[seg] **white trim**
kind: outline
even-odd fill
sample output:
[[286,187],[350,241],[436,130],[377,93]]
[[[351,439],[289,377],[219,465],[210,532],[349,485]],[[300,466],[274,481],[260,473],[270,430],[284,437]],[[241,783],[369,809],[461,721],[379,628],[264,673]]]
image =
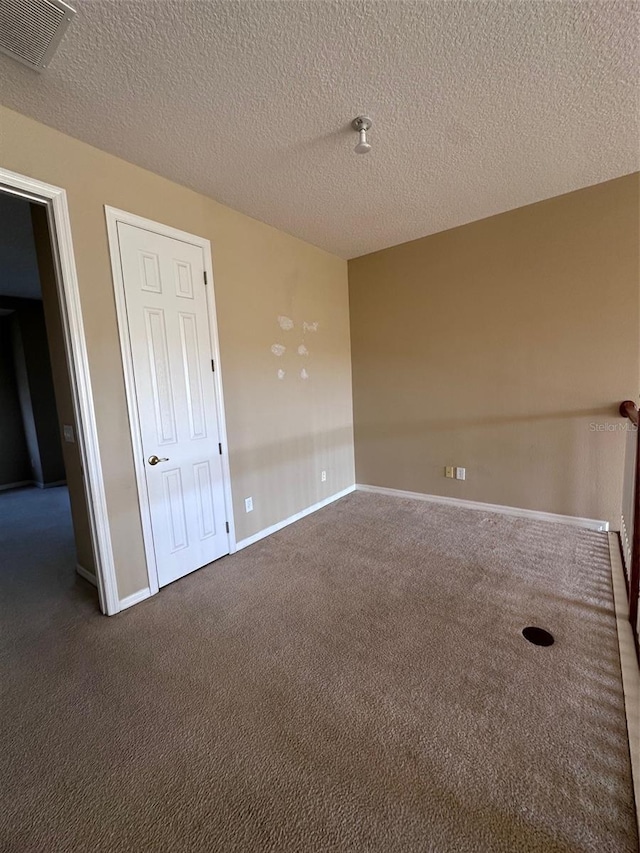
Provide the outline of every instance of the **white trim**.
[[79,575],[90,583],[94,586],[97,586],[97,580],[94,574],[85,569],[81,564],[77,563],[76,566],[76,571]]
[[124,282],[121,265],[118,230],[118,222],[147,230],[160,235],[194,245],[202,249],[207,280],[209,319],[212,351],[215,361],[214,381],[216,390],[217,414],[222,453],[223,482],[226,516],[229,527],[228,541],[230,553],[234,553],[236,549],[228,447],[226,428],[218,331],[215,310],[214,287],[210,241],[163,224],[105,205],[105,213],[115,296],[117,321],[124,376],[127,404],[142,527],[148,579],[147,597],[159,591],[156,556],[154,548],[150,509],[146,478],[132,357],[127,319]]
[[355,488],[359,491],[382,494],[394,497],[407,498],[448,505],[468,509],[499,513],[505,515],[581,527],[601,532],[609,531],[609,522],[605,521],[544,512],[448,497],[413,492],[362,484],[357,484]]
[[629,615],[628,602],[619,542],[615,533],[610,533],[608,538],[611,563],[613,594],[614,600],[625,706],[634,791],[636,804],[636,818],[638,822],[638,831],[640,836],[640,671],[638,667]]
[[22,481],[0,485],[0,491],[8,490],[28,486],[34,486],[34,480],[26,480]]
[[46,206],[51,237],[65,346],[69,364],[74,413],[77,429],[77,439],[83,470],[92,543],[96,567],[100,604],[103,614],[112,615],[119,611],[117,584],[99,445],[88,359],[66,193],[64,189],[0,168],[0,189]]
[[353,492],[357,487],[352,485],[293,515],[236,543],[236,550],[240,550],[268,536],[332,503],[345,496]]
[[214,381],[216,392],[216,401],[219,438],[222,445],[222,457],[223,483],[227,521],[229,528],[228,538],[229,546],[229,553],[233,554],[237,550],[231,481],[229,447],[226,424],[226,417],[222,379],[222,367],[219,340],[212,260],[211,244],[209,240],[203,240],[203,252],[208,284],[206,288],[208,292],[210,338],[215,369],[214,374]]
[[620,539],[625,570],[626,577],[630,576],[630,572],[632,548],[625,521],[624,515],[621,516]]
[[127,609],[154,595],[150,588],[145,588],[124,598],[119,601],[119,605],[120,611]]

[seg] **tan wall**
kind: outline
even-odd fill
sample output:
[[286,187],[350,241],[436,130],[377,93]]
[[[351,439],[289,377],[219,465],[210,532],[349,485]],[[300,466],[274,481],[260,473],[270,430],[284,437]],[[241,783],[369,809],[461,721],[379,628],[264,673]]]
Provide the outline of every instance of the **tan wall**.
[[[146,574],[117,331],[104,213],[105,203],[210,239],[212,247],[237,537],[242,539],[353,483],[352,411],[346,262],[225,207],[212,200],[91,147],[0,106],[0,166],[67,189],[98,427],[120,596],[128,596],[147,585]],[[309,334],[308,381],[296,379],[293,355],[284,381],[277,380],[277,360],[269,349],[284,336],[277,324],[277,315],[289,315],[299,327],[303,321],[320,323],[316,335]],[[244,514],[244,496],[253,496],[255,512]],[[327,483],[320,484],[320,468],[328,469]],[[298,334],[286,333],[297,346]]]
[[[623,399],[637,399],[639,388],[639,182],[637,173],[350,261],[349,270],[357,482],[565,514],[606,519],[619,526],[622,492],[625,433],[595,430],[593,424],[621,424],[616,408]],[[466,482],[444,479],[444,465],[466,466]]]

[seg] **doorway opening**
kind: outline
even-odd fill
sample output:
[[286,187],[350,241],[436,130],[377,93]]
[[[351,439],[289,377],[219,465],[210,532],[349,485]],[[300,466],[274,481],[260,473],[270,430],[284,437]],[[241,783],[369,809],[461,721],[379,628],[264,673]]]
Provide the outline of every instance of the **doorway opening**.
[[0,550],[2,598],[11,603],[14,615],[21,614],[21,603],[28,607],[37,599],[50,607],[63,606],[65,598],[98,604],[96,567],[73,400],[46,208],[25,198],[2,192],[0,196],[0,436]]
[[[2,427],[2,443],[10,445],[0,465],[4,488],[0,488],[0,565],[10,563],[17,590],[24,593],[30,579],[24,561],[33,559],[61,574],[62,586],[52,585],[50,592],[69,586],[83,589],[95,608],[96,592],[87,584],[78,585],[76,574],[96,587],[100,610],[107,615],[118,613],[125,606],[118,596],[87,354],[66,194],[61,188],[0,168],[0,202],[4,209],[3,226],[0,230],[0,322],[0,382],[5,399],[1,408],[7,422]],[[29,592],[33,604],[42,603],[45,617],[54,602],[50,596],[44,603]]]

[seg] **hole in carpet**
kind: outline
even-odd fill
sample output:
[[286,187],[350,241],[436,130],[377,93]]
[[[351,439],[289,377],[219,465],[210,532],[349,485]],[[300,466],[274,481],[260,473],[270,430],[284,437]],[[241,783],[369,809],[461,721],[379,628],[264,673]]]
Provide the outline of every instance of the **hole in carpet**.
[[527,626],[522,631],[522,635],[530,642],[539,646],[551,646],[554,642],[554,638],[552,634],[541,628],[533,626]]

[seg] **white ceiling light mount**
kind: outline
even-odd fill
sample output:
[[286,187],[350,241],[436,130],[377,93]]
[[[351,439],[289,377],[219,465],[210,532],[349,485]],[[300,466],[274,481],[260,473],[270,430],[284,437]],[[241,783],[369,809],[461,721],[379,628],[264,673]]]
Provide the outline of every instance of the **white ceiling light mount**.
[[352,122],[353,129],[359,133],[359,140],[354,149],[357,154],[367,154],[371,149],[371,145],[367,142],[366,133],[372,126],[372,120],[366,116],[357,116]]

